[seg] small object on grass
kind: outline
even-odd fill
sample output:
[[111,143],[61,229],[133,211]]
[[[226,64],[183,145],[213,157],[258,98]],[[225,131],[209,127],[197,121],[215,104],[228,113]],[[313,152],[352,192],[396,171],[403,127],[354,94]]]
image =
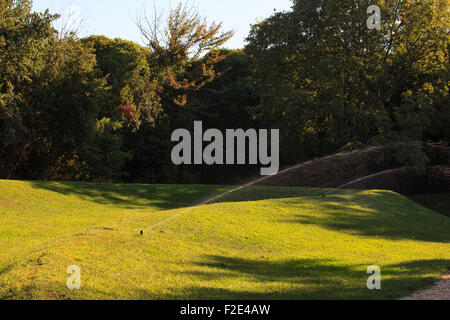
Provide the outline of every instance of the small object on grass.
[[142,235],[143,237],[144,232],[142,229],[140,232],[141,237]]

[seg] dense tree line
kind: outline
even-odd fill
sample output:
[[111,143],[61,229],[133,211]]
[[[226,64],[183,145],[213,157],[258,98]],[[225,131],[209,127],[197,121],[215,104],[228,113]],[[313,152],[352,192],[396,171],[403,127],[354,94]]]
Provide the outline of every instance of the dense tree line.
[[[192,128],[194,120],[202,120],[207,128],[279,128],[281,133],[281,162],[286,165],[342,150],[401,141],[450,140],[449,61],[449,5],[447,0],[412,1],[408,0],[379,1],[383,18],[381,30],[367,30],[367,7],[376,1],[362,0],[295,0],[290,11],[277,13],[253,26],[243,50],[221,49],[233,32],[221,32],[221,24],[208,24],[192,9],[181,5],[171,11],[168,19],[142,17],[138,30],[148,42],[144,47],[129,41],[96,36],[80,39],[74,34],[61,35],[51,25],[59,17],[48,12],[34,13],[31,0],[0,0],[0,178],[66,180],[184,183],[215,183],[236,182],[257,172],[257,168],[218,166],[174,166],[170,159],[172,130],[179,128]],[[398,159],[406,165],[425,165],[429,159],[418,149],[399,150]]]

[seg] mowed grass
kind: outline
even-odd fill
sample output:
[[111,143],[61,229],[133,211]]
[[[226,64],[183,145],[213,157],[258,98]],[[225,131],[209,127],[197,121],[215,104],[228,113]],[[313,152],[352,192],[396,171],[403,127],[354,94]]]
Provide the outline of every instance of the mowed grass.
[[[192,207],[231,188],[222,186],[113,185],[101,184],[0,181],[0,299],[396,299],[426,287],[450,268],[450,218],[426,208],[395,193],[384,191],[340,191],[322,198],[323,190],[303,188],[252,187],[224,196],[211,205]],[[367,267],[378,264],[382,271],[382,290],[371,291],[367,289]],[[66,288],[67,268],[73,265],[81,267],[82,289],[71,291]],[[139,234],[141,230],[146,230],[143,236]]]

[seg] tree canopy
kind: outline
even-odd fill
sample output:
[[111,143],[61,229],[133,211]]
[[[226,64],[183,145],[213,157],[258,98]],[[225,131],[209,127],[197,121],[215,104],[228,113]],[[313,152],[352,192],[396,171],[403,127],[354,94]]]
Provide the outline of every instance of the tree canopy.
[[[294,0],[291,10],[276,13],[252,26],[245,49],[229,50],[224,48],[234,31],[222,31],[222,23],[208,22],[193,6],[180,4],[165,16],[156,12],[139,16],[136,30],[146,42],[145,47],[127,40],[95,36],[79,39],[75,33],[62,34],[52,27],[59,15],[33,12],[31,0],[0,0],[0,178],[140,182],[195,182],[216,183],[237,182],[256,172],[253,167],[202,166],[192,167],[176,166],[170,162],[171,134],[177,128],[191,129],[194,121],[203,121],[205,126],[222,130],[234,128],[277,128],[281,134],[281,163],[286,165],[344,150],[403,141],[450,141],[449,65],[449,3],[445,0],[414,1],[410,0],[373,1],[367,0]],[[408,166],[424,166],[430,159],[418,148],[396,149],[397,161]],[[374,4],[380,6],[382,19],[379,30],[367,28],[368,7]]]
[[293,162],[299,158],[299,149],[308,157],[329,153],[342,148],[357,148],[370,144],[380,144],[400,140],[417,140],[444,137],[447,130],[442,122],[438,134],[435,121],[439,118],[448,120],[448,70],[449,4],[446,0],[426,1],[410,1],[396,0],[379,2],[383,18],[380,30],[368,30],[366,23],[368,17],[367,8],[375,2],[364,0],[353,1],[295,0],[291,11],[277,13],[253,27],[248,39],[247,51],[253,64],[254,78],[261,102],[253,111],[255,116],[265,119],[266,123],[284,128],[285,140],[285,150],[291,148]]

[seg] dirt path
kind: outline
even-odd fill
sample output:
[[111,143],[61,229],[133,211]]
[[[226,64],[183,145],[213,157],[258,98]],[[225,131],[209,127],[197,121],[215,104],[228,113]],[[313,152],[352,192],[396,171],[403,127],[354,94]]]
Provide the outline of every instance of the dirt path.
[[415,292],[410,296],[399,300],[450,300],[450,273],[443,276],[442,279],[435,283],[431,288]]

